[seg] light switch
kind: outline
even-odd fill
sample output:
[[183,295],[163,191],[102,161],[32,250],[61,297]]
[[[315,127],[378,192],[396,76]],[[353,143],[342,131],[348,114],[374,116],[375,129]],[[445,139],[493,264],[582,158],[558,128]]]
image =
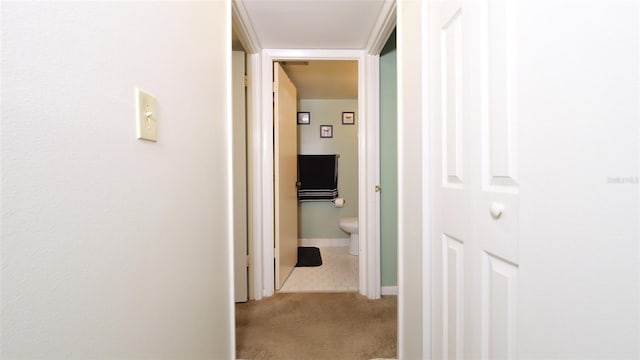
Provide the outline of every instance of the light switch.
[[136,89],[136,112],[137,134],[137,138],[142,140],[157,141],[157,124],[158,120],[157,107],[157,103],[155,97],[137,88]]

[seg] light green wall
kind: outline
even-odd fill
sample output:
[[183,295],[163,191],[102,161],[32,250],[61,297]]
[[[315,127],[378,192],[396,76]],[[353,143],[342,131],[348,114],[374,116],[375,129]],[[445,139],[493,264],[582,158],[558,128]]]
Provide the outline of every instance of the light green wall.
[[[347,204],[342,208],[337,208],[330,202],[299,203],[299,238],[348,238],[349,234],[342,231],[338,226],[338,222],[341,217],[358,215],[358,167],[357,132],[359,120],[357,110],[358,104],[357,99],[345,100],[310,99],[305,100],[299,100],[298,111],[310,112],[311,121],[309,125],[298,125],[298,154],[340,154],[338,173],[338,185],[339,197],[344,198]],[[355,112],[356,125],[341,125],[342,112]],[[333,138],[320,138],[320,125],[333,125]]]
[[398,227],[397,220],[397,194],[398,190],[397,181],[397,77],[396,54],[396,35],[394,31],[384,48],[380,57],[380,171],[382,192],[381,193],[381,250],[381,286],[397,286],[397,231]]

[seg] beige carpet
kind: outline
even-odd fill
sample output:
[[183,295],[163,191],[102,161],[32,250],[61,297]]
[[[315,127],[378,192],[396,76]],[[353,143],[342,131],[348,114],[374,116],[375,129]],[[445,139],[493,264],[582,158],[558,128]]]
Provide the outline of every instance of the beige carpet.
[[267,359],[357,359],[390,358],[396,357],[397,334],[397,296],[385,296],[379,300],[369,300],[356,293],[280,293],[257,302],[253,301],[243,304],[236,304],[236,330],[237,358],[250,360]]

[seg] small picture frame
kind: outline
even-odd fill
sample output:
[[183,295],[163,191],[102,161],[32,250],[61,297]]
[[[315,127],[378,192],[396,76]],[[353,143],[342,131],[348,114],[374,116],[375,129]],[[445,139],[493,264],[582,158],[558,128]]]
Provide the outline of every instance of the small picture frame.
[[355,123],[355,113],[353,112],[342,112],[342,124],[345,125],[354,125]]
[[333,126],[331,125],[321,125],[320,128],[320,138],[332,138],[333,136]]
[[310,112],[297,112],[297,124],[300,125],[309,125],[310,123]]

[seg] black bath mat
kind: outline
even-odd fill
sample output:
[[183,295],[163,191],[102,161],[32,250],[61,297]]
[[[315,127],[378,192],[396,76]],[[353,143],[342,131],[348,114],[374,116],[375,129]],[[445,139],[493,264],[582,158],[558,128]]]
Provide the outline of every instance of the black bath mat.
[[315,247],[298,247],[298,259],[296,267],[316,267],[322,265],[322,261],[320,252],[319,248]]

